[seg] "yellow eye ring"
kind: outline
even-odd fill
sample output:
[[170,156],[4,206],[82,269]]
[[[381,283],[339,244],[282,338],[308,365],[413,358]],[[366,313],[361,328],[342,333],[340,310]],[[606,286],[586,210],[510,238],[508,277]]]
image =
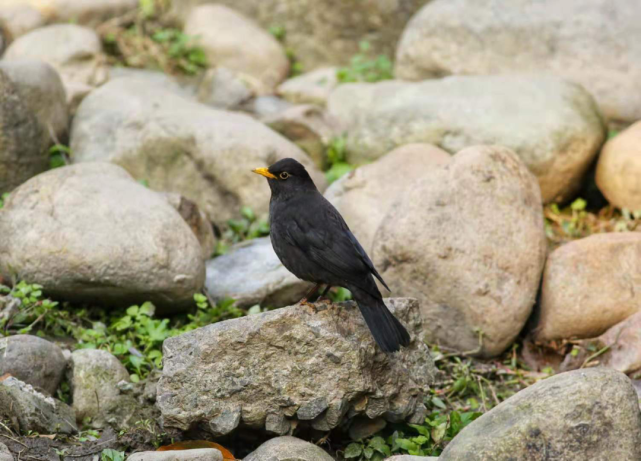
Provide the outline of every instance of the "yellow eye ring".
[[284,180],[286,179],[290,176],[289,173],[285,172],[281,172],[283,173],[280,173],[279,177]]

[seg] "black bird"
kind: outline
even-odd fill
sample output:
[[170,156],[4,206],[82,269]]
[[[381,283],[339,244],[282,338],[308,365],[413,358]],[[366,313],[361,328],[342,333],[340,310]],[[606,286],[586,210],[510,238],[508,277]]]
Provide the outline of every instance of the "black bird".
[[299,278],[316,284],[310,294],[316,292],[322,284],[347,288],[352,294],[374,338],[381,349],[386,352],[398,351],[401,346],[409,346],[410,337],[406,329],[386,307],[373,277],[375,277],[389,290],[368,256],[339,213],[320,193],[303,165],[291,158],[284,158],[267,168],[258,168],[252,171],[267,178],[271,190],[270,213],[270,237],[275,252],[284,266]]

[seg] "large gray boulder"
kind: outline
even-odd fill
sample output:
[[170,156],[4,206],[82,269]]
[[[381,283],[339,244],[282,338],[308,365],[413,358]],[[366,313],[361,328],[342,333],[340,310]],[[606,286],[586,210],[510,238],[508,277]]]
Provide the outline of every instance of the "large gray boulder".
[[309,442],[290,436],[283,436],[274,438],[262,444],[253,452],[243,459],[243,461],[288,461],[292,460],[301,461],[334,461],[332,457],[320,447]]
[[172,3],[173,14],[179,19],[186,19],[196,6],[200,4],[213,3],[226,5],[255,20],[266,30],[275,26],[283,29],[284,35],[283,39],[285,47],[291,49],[306,70],[328,65],[345,65],[359,50],[359,42],[365,40],[370,44],[372,57],[381,54],[393,56],[398,39],[407,22],[428,0],[363,0],[355,1],[327,0],[298,0],[294,1],[272,0],[180,0]]
[[250,206],[258,215],[267,214],[270,194],[265,179],[250,172],[253,168],[267,166],[284,157],[292,157],[304,164],[320,190],[325,190],[326,182],[322,172],[315,168],[307,155],[287,140],[247,115],[216,110],[180,97],[150,83],[135,79],[119,78],[94,91],[80,106],[72,127],[71,146],[76,162],[109,161],[122,166],[137,179],[146,180],[152,189],[176,192],[191,200],[215,222],[221,224],[238,215],[241,206]]
[[435,369],[427,347],[418,337],[422,327],[418,303],[411,299],[386,299],[387,305],[406,325],[414,338],[410,346],[393,355],[386,355],[378,349],[355,303],[331,304],[316,304],[317,312],[308,307],[294,306],[218,323],[166,340],[163,347],[164,357],[163,375],[159,383],[157,404],[162,413],[164,426],[185,430],[198,425],[218,436],[232,432],[240,423],[272,433],[283,435],[289,433],[292,423],[307,424],[318,430],[327,431],[337,426],[344,418],[362,415],[372,418],[381,416],[390,421],[410,420],[421,423],[424,416],[423,396],[434,377]]
[[420,80],[454,74],[461,75],[536,72],[552,74],[580,84],[593,94],[607,117],[625,121],[635,121],[641,118],[641,29],[637,23],[641,13],[641,3],[635,0],[584,0],[579,2],[551,0],[432,0],[407,25],[397,49],[395,71],[397,79]]
[[147,451],[134,453],[127,458],[127,461],[223,461],[222,453],[219,450],[211,448],[204,448],[202,449],[172,450],[164,451]]
[[105,82],[108,77],[108,71],[103,59],[101,42],[96,32],[89,28],[73,24],[56,24],[36,29],[16,39],[5,52],[3,59],[8,60],[40,60],[48,63],[56,69],[60,75],[65,86],[69,105],[74,109],[82,98],[93,88]]
[[17,60],[15,61],[0,61],[0,69],[15,83],[21,98],[29,109],[35,114],[43,128],[45,148],[54,143],[56,138],[59,142],[65,141],[68,133],[69,123],[69,116],[66,101],[66,92],[60,76],[52,66],[43,61]]
[[203,49],[208,59],[208,63],[211,67],[222,66],[251,78],[252,85],[259,94],[272,93],[277,85],[285,79],[289,71],[290,63],[281,44],[270,34],[255,23],[237,12],[223,5],[214,4],[199,6],[193,9],[187,18],[184,27],[184,32],[188,35],[196,38],[198,45]]
[[67,365],[67,361],[64,356],[62,350],[56,345],[40,337],[29,335],[15,335],[0,339],[0,376],[9,374],[41,391],[54,395],[63,376]]
[[0,212],[0,254],[0,273],[8,278],[15,277],[43,285],[49,294],[70,300],[117,305],[129,305],[150,300],[160,308],[175,309],[193,303],[192,295],[203,287],[205,270],[201,247],[195,235],[179,214],[163,197],[139,184],[120,167],[106,163],[90,163],[59,168],[37,176],[13,191]]
[[39,122],[38,118],[31,108],[24,99],[18,87],[7,74],[0,70],[0,193],[7,192],[33,176],[45,170],[48,165],[48,156],[45,149],[48,137],[44,128]]
[[534,332],[537,339],[543,341],[556,339],[591,338],[599,335],[611,327],[641,310],[641,233],[636,232],[597,234],[565,244],[550,253],[544,271],[538,320]]
[[452,157],[445,151],[429,144],[408,144],[395,149],[378,160],[370,164],[362,166],[345,175],[330,185],[326,191],[325,196],[338,210],[365,250],[371,252],[376,231],[383,222],[385,217],[402,193],[412,186],[414,182],[433,170],[450,162]]
[[439,457],[439,461],[494,461],[551,459],[562,461],[588,460],[593,461],[609,461],[613,460],[630,461],[641,459],[641,416],[636,392],[630,380],[623,373],[603,368],[595,368],[571,371],[554,376],[535,384],[503,402],[473,422],[454,438]]
[[456,154],[448,165],[426,172],[421,179],[412,183],[391,208],[375,235],[372,256],[375,265],[394,293],[419,299],[424,322],[425,339],[451,348],[484,356],[495,356],[508,347],[521,330],[530,314],[538,288],[547,248],[538,186],[534,177],[511,150],[497,146],[479,146],[466,149]]
[[247,241],[234,245],[228,253],[217,257],[207,262],[206,288],[214,300],[218,301],[227,298],[233,298],[238,306],[245,307],[252,306],[256,304],[273,307],[282,307],[298,302],[311,287],[310,283],[302,281],[288,271],[279,260],[274,251],[269,237],[265,237]]
[[46,434],[60,433],[65,434],[72,434],[77,432],[76,419],[72,408],[60,401],[52,397],[44,395],[36,390],[30,385],[23,382],[14,377],[9,377],[0,381],[0,418],[11,423],[15,432],[26,432],[31,431]]
[[72,393],[72,405],[78,422],[85,424],[97,429],[103,428],[107,425],[111,425],[119,429],[125,428],[130,424],[138,421],[140,417],[138,405],[134,397],[130,395],[121,393],[117,383],[123,382],[129,382],[129,374],[121,362],[108,351],[91,349],[81,349],[71,353],[70,369],[68,374]]
[[377,159],[399,145],[418,142],[433,144],[451,153],[472,145],[485,144],[500,144],[516,152],[538,179],[545,202],[567,199],[576,191],[582,178],[605,138],[605,128],[593,98],[579,86],[552,77],[540,76],[466,76],[419,82],[390,81],[373,84],[366,83],[341,85],[331,95],[328,104],[329,113],[346,132],[348,159],[355,164]]

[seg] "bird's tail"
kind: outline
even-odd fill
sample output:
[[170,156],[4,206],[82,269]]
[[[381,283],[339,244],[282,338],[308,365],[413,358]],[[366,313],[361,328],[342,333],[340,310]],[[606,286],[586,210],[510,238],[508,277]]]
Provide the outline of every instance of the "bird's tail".
[[356,301],[370,331],[376,342],[383,351],[389,353],[398,351],[401,346],[406,347],[410,344],[410,335],[401,323],[388,309],[384,303],[381,296],[376,297],[365,291],[351,286],[350,290],[355,301]]

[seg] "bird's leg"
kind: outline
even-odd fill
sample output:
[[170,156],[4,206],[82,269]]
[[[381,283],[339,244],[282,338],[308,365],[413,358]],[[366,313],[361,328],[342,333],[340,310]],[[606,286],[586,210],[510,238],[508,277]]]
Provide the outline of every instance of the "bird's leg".
[[332,286],[328,284],[323,291],[319,297],[317,301],[331,301],[327,296],[326,298],[327,293],[331,290]]
[[317,293],[321,286],[321,284],[315,284],[306,294],[299,302],[298,304],[305,305],[313,305],[307,301],[314,296]]

